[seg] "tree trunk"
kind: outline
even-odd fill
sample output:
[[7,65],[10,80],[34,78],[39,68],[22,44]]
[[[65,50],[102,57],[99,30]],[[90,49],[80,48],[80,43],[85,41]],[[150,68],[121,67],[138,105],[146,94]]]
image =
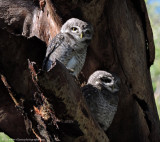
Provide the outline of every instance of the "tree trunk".
[[[150,74],[150,66],[154,61],[154,45],[152,32],[144,0],[111,0],[113,1],[105,0],[77,0],[73,1],[65,0],[14,0],[14,2],[9,0],[0,0],[0,71],[2,82],[0,80],[0,130],[4,132],[14,139],[19,138],[32,138],[45,139],[45,141],[55,141],[59,139],[62,141],[91,141],[132,142],[156,142],[160,141],[160,125],[154,98]],[[87,58],[82,73],[79,75],[80,85],[59,62],[55,62],[55,67],[48,73],[39,73],[27,59],[36,62],[37,67],[40,68],[45,54],[46,44],[48,45],[50,41],[59,31],[62,24],[71,17],[76,17],[83,20],[88,21],[94,26],[94,34],[93,39],[88,49]],[[116,73],[121,79],[121,90],[119,96],[119,101],[118,110],[110,127],[105,134],[91,116],[80,91],[80,86],[88,79],[89,75],[98,69],[105,70]],[[46,115],[42,114],[44,108],[47,109]],[[49,114],[50,109],[55,113]],[[42,122],[41,117],[47,120]],[[52,126],[47,122],[51,120]],[[43,128],[40,131],[39,127]]]

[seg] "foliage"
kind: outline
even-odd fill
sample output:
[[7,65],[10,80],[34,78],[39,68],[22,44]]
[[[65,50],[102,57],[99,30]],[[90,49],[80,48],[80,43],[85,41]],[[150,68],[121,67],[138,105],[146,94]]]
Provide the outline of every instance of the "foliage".
[[0,142],[13,142],[13,140],[9,137],[3,133],[0,133]]
[[156,103],[159,116],[160,119],[160,96],[157,96],[156,99]]
[[[154,37],[154,41],[156,50],[156,54],[154,63],[151,67],[151,74],[153,87],[154,91],[159,87],[160,87],[160,86],[157,85],[160,80],[160,39],[159,41],[160,33],[160,27],[159,25],[160,21],[159,16],[160,18],[160,2],[156,1],[157,2],[153,2],[153,0],[152,1],[148,0],[146,2],[149,16],[153,32]],[[156,103],[159,114],[160,117],[160,94],[158,94],[158,96],[156,98]]]
[[160,18],[160,12],[158,12],[158,9],[160,9],[160,3],[156,2],[155,3],[151,3],[147,2],[147,7],[149,16],[151,23],[152,28],[154,37],[154,41],[156,49],[156,53],[154,65],[151,68],[151,73],[153,84],[154,90],[155,90],[158,79],[158,75],[160,75],[160,68],[159,70],[160,64],[160,49],[159,44],[160,46],[160,40],[158,39],[160,36],[160,27],[159,25],[160,21],[159,16]]

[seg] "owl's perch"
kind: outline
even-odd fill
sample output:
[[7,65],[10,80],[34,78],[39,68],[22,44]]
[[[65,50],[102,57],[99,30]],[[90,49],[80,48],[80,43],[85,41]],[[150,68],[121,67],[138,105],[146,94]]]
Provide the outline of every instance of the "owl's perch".
[[[28,80],[30,80],[30,76],[29,72],[27,68],[27,59],[29,58],[32,60],[36,61],[39,66],[43,62],[39,60],[44,58],[45,48],[46,47],[45,43],[38,39],[34,37],[29,39],[26,38],[21,36],[16,36],[10,33],[9,33],[5,30],[0,29],[0,38],[1,36],[0,45],[0,74],[2,74],[5,76],[8,83],[11,86],[18,98],[18,99],[26,97],[27,98],[32,98],[35,91],[33,84]],[[6,133],[7,134],[12,138],[17,139],[17,138],[21,139],[28,138],[26,139],[35,138],[35,137],[32,133],[29,135],[27,134],[23,116],[22,116],[21,112],[16,109],[15,104],[9,95],[9,94],[2,81],[0,81],[0,97],[1,95],[0,104],[0,129],[1,131]],[[37,52],[39,54],[34,54]]]
[[[2,77],[2,79],[7,88],[9,88],[10,94],[13,89],[15,91],[13,95],[11,95],[13,100],[9,97],[9,93],[0,80],[1,98],[0,102],[1,104],[0,111],[1,109],[0,129],[8,134],[11,138],[26,138],[51,139],[55,139],[54,136],[50,138],[51,133],[57,135],[60,140],[64,138],[66,140],[78,141],[85,140],[89,141],[90,139],[93,141],[108,141],[107,137],[101,128],[94,122],[87,109],[81,94],[80,90],[75,81],[68,72],[66,68],[61,64],[58,61],[55,66],[49,73],[37,74],[32,65],[33,64],[29,64],[30,74],[27,68],[27,58],[35,59],[37,62],[37,66],[41,66],[41,62],[37,61],[35,58],[43,60],[45,52],[42,57],[40,54],[43,50],[46,44],[35,38],[28,39],[21,36],[17,36],[10,34],[4,30],[0,30],[0,32],[3,38],[11,38],[7,44],[4,39],[0,41],[0,44],[3,45],[0,49],[1,54],[5,47],[5,51],[3,53],[0,58],[1,58],[0,62],[1,66],[0,72],[6,76],[6,79]],[[49,108],[53,104],[53,111],[60,121],[57,124],[59,128],[58,130],[52,125],[48,125],[42,121],[43,119],[54,118],[51,114],[45,112],[51,112]],[[38,125],[44,128],[44,135],[40,135],[42,131],[39,131],[37,127]],[[19,109],[20,107],[22,111],[18,111],[15,107],[15,103]],[[39,53],[39,55],[31,56],[34,55],[30,52]],[[16,55],[17,55],[15,59],[7,58]],[[4,60],[11,63],[9,64],[4,64]],[[22,113],[27,119],[24,124],[24,119]],[[45,100],[45,96],[49,102],[48,104]],[[12,114],[8,109],[12,108]],[[4,119],[8,119],[7,123],[5,123]],[[30,132],[28,136],[26,129]],[[17,131],[21,131],[23,133],[18,133]],[[5,108],[6,103],[9,105]],[[24,78],[20,77],[24,75]],[[20,121],[16,121],[17,118]],[[12,50],[9,48],[12,47]],[[9,72],[12,71],[12,74]],[[13,67],[11,71],[11,67]]]
[[37,81],[36,84],[40,84],[39,85],[47,95],[49,99],[48,99],[51,103],[55,109],[56,114],[60,120],[66,121],[66,117],[67,118],[72,121],[76,121],[78,124],[80,129],[84,135],[74,140],[75,141],[103,141],[108,141],[108,139],[103,131],[92,118],[90,113],[86,105],[83,96],[82,98],[82,93],[75,80],[77,80],[76,79],[72,77],[68,70],[61,64],[57,61],[56,61],[54,66],[52,70],[49,72],[43,73],[37,76],[32,69],[33,73],[34,74],[32,74],[34,78],[37,77]]

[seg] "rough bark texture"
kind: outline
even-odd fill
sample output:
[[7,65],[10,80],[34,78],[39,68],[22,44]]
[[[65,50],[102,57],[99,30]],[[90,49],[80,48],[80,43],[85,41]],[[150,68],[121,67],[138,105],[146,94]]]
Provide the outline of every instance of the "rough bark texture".
[[[3,85],[1,81],[1,93],[2,99],[0,100],[1,108],[1,117],[0,126],[1,130],[7,134],[14,139],[31,138],[45,139],[45,141],[53,141],[57,138],[63,141],[63,139],[70,141],[108,141],[107,137],[98,125],[93,120],[88,111],[82,98],[82,95],[79,88],[68,72],[66,74],[66,70],[63,66],[56,63],[56,65],[52,72],[41,75],[42,73],[38,76],[40,88],[34,78],[38,78],[34,70],[29,74],[29,68],[31,71],[32,67],[30,64],[28,70],[28,58],[35,61],[37,64],[38,68],[40,68],[44,57],[45,51],[45,44],[41,41],[34,37],[29,39],[25,38],[21,36],[15,36],[1,29],[0,33],[4,39],[0,41],[1,49],[0,47],[1,59],[1,74],[5,76],[6,80],[1,77],[1,79],[5,84]],[[54,121],[53,117],[48,114],[47,111],[51,111],[50,104],[54,105],[52,108],[56,115],[60,121],[56,122],[57,127],[59,127],[59,130],[56,130],[55,125],[50,122]],[[8,87],[9,93],[5,91],[4,86]],[[43,100],[44,96],[49,102],[47,103]],[[9,38],[10,40],[6,42],[5,38]],[[41,126],[41,130],[37,129]],[[34,133],[36,137],[32,137]],[[14,59],[9,57],[13,57],[16,56]],[[9,94],[12,94],[10,99]],[[15,104],[11,102],[14,100]],[[5,58],[7,54],[8,58]],[[67,123],[68,120],[71,123]],[[45,134],[43,136],[41,132]],[[19,112],[15,109],[17,108]],[[10,49],[12,46],[12,50]],[[8,82],[9,86],[7,84]]]
[[[48,0],[20,0],[11,1],[7,0],[0,0],[0,27],[6,30],[0,30],[0,72],[4,74],[9,83],[18,95],[22,94],[30,99],[37,90],[35,86],[31,83],[31,79],[28,70],[27,59],[35,61],[40,69],[45,52],[45,44],[36,38],[32,38],[28,39],[21,36],[15,36],[18,34],[28,37],[36,36],[47,44],[59,31],[62,24],[68,19],[72,17],[76,17],[90,22],[94,27],[94,36],[92,41],[88,50],[86,62],[79,78],[82,83],[87,80],[90,74],[99,69],[105,70],[116,73],[122,80],[121,90],[119,96],[120,99],[117,113],[111,126],[106,133],[111,142],[156,142],[160,141],[160,125],[154,99],[149,67],[154,62],[154,45],[152,32],[145,4],[143,0],[111,0],[85,0],[56,0],[52,1]],[[55,114],[62,119],[72,119],[80,125],[80,131],[76,137],[64,135],[66,141],[94,141],[108,141],[107,138],[91,118],[85,115],[89,113],[81,96],[79,89],[73,79],[60,64],[52,70],[52,73],[38,76],[39,80],[39,84],[44,90],[44,94],[53,93],[55,97],[54,99],[61,98],[57,105],[61,102],[64,109],[59,109],[62,107],[55,107]],[[32,137],[31,135],[27,135],[21,114],[15,107],[4,85],[0,81],[0,94],[2,99],[0,101],[0,129],[5,132],[10,136],[14,138]],[[61,80],[56,75],[60,73],[65,84],[61,84]],[[78,111],[76,112],[73,106],[77,106]],[[65,109],[66,115],[61,115]],[[22,134],[15,133],[22,130]],[[67,89],[71,86],[74,86],[70,89]],[[85,126],[88,121],[88,127]],[[92,130],[95,132],[88,133]],[[19,121],[17,124],[17,118]]]

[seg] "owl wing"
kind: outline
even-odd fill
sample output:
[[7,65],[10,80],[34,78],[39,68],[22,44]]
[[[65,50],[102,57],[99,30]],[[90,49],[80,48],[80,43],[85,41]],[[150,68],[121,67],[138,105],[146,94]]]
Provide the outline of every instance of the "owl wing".
[[93,86],[89,84],[87,85],[85,85],[82,89],[82,91],[88,106],[92,114],[95,119],[100,125],[103,129],[104,130],[106,131],[111,124],[115,114],[117,110],[117,105],[115,105],[116,99],[114,103],[111,97],[106,97],[108,98],[102,97],[105,96],[112,95],[113,97],[113,94],[107,94],[110,92],[103,92],[102,94],[102,90],[100,90]]
[[64,35],[61,33],[58,34],[53,38],[51,42],[47,48],[45,59],[43,61],[42,69],[46,71],[49,71],[52,67],[53,61],[50,61],[49,58],[50,56],[55,50],[56,49],[59,47],[64,40]]
[[96,100],[99,95],[99,90],[97,88],[90,84],[85,85],[83,88],[82,86],[82,91],[85,99],[86,101],[89,106],[90,107],[96,103]]

